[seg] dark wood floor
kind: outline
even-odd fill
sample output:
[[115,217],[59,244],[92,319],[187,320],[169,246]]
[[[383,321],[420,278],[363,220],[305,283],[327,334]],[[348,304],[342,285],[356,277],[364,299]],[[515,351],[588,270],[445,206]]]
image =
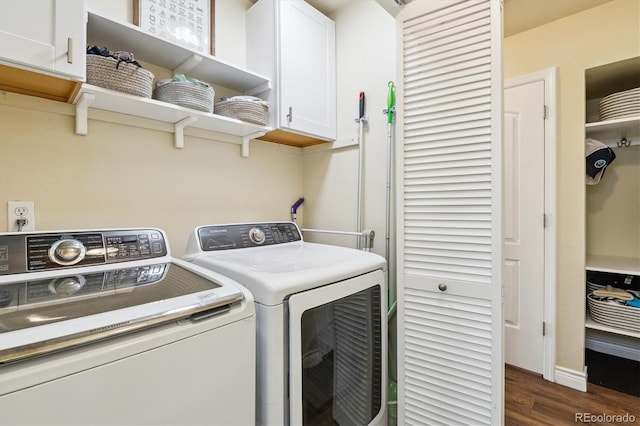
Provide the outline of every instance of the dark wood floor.
[[[544,380],[542,376],[511,366],[506,366],[505,375],[505,426],[526,425],[577,425],[581,424],[600,425],[640,425],[640,398],[588,383],[588,392],[582,392]],[[582,416],[583,422],[575,413],[589,413]],[[627,417],[616,418],[613,416],[624,416],[626,413]],[[590,421],[584,421],[590,415]],[[635,420],[629,421],[632,416]]]

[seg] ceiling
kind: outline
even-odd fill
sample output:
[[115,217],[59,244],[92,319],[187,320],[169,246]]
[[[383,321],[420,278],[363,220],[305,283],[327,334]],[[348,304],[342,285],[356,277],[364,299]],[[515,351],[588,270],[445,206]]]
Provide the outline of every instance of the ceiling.
[[[614,0],[504,0],[504,36],[507,37],[527,30],[606,3]],[[353,0],[306,0],[312,5],[326,15],[332,14]],[[386,10],[395,15],[394,10],[400,10],[395,4],[394,0],[375,0]],[[412,0],[416,1],[430,1],[428,0]]]

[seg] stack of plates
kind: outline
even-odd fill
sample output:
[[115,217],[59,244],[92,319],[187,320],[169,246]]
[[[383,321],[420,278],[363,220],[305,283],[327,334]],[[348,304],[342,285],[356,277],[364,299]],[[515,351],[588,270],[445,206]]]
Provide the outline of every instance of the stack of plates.
[[599,106],[600,120],[602,121],[640,115],[640,87],[629,90],[612,94],[605,97],[600,101]]

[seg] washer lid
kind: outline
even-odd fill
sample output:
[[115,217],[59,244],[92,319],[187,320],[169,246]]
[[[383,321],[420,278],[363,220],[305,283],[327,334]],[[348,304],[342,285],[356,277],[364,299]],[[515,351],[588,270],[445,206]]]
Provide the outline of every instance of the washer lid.
[[195,263],[227,276],[245,286],[254,296],[256,302],[267,305],[276,305],[282,303],[285,298],[291,294],[344,280],[376,270],[385,268],[386,263],[383,257],[376,254],[343,247],[297,241],[290,243],[269,246],[207,252],[188,257]]
[[229,304],[243,299],[243,294],[238,287],[227,282],[217,282],[211,277],[193,272],[190,265],[178,261],[186,267],[180,266],[174,262],[142,265],[98,271],[64,275],[40,279],[24,280],[0,285],[0,362],[5,362],[85,343],[169,321],[190,316],[203,311],[209,312],[218,308],[227,308]]

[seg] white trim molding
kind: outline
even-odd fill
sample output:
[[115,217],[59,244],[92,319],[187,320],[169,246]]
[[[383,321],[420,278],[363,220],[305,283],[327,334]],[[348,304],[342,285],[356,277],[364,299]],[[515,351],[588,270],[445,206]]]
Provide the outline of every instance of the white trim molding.
[[583,372],[572,370],[564,367],[556,366],[555,369],[555,382],[561,385],[569,387],[583,392],[587,392],[587,367],[584,367]]

